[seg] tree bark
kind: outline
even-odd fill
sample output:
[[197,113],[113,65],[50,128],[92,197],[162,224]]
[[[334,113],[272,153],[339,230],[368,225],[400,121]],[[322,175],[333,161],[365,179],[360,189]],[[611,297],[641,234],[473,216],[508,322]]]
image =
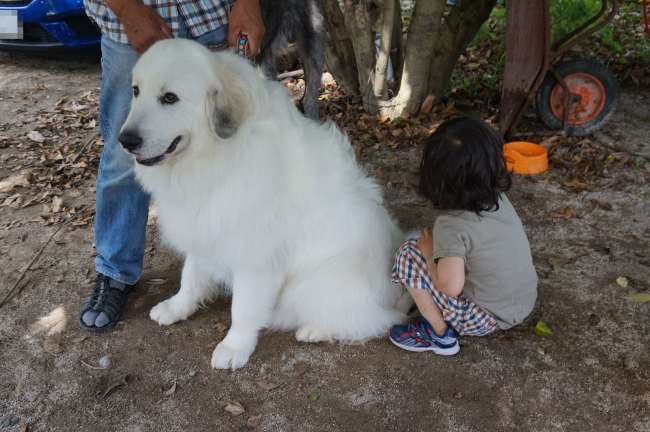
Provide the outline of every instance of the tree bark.
[[[391,47],[391,52],[390,56],[393,69],[395,83],[399,86],[399,83],[401,79],[401,75],[403,64],[403,39],[402,16],[401,5],[400,0],[394,0],[395,19],[393,21],[393,27]],[[399,91],[399,87],[398,87],[393,90]]]
[[358,74],[356,64],[353,60],[354,56],[353,46],[345,26],[344,18],[337,0],[324,0],[323,4],[329,38],[328,45],[326,48],[325,56],[327,67],[337,83],[344,89],[345,93],[352,96],[359,94],[359,89]]
[[497,0],[472,0],[470,1],[462,1],[452,9],[438,30],[430,68],[428,93],[434,96],[434,100],[440,100],[460,56],[465,50],[482,25],[487,20]]
[[398,94],[390,100],[381,104],[381,116],[390,118],[407,117],[418,112],[423,99],[427,94],[431,61],[437,34],[436,30],[440,25],[446,2],[445,0],[418,0],[415,5],[407,36],[400,88]]
[[344,20],[350,36],[353,45],[358,75],[358,82],[364,108],[368,113],[375,114],[377,111],[377,101],[374,94],[373,82],[374,80],[374,70],[376,58],[373,26],[377,17],[376,10],[376,6],[372,0],[345,0],[344,7]]
[[386,99],[388,95],[387,80],[387,72],[389,61],[393,36],[394,24],[395,19],[401,19],[396,17],[395,10],[395,0],[383,0],[381,12],[380,45],[375,66],[374,75],[374,96],[379,99]]

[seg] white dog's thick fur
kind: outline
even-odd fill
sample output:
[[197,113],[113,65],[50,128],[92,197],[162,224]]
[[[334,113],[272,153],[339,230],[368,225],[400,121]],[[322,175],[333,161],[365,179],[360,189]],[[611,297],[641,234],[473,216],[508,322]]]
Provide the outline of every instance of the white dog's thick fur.
[[389,326],[404,318],[397,305],[400,292],[390,281],[391,256],[402,235],[382,204],[381,190],[358,166],[348,140],[334,125],[321,125],[300,115],[282,85],[266,80],[246,61],[228,53],[213,53],[198,44],[184,40],[159,41],[141,57],[133,72],[133,85],[138,90],[123,130],[142,138],[142,145],[130,149],[136,158],[136,175],[154,199],[164,240],[186,257],[179,292],[153,308],[149,316],[163,326],[188,318],[202,302],[216,294],[221,281],[232,290],[232,325],[227,335],[213,352],[212,367],[236,369],[245,365],[255,348],[259,330],[266,327],[295,331],[298,341],[361,340],[385,334]]

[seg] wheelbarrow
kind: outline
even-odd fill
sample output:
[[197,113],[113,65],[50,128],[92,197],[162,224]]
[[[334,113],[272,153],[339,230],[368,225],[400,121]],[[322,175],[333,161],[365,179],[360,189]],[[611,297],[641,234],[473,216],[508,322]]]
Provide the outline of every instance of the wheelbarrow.
[[503,81],[500,122],[500,131],[505,136],[510,136],[526,107],[534,98],[537,112],[543,123],[551,130],[562,129],[566,135],[579,136],[589,134],[607,121],[617,105],[619,94],[615,78],[603,65],[590,60],[579,60],[561,61],[563,55],[577,43],[596,32],[612,21],[618,10],[619,0],[602,0],[602,6],[598,14],[555,43],[551,42],[549,0],[509,0],[506,5],[507,19],[506,42],[506,60]]

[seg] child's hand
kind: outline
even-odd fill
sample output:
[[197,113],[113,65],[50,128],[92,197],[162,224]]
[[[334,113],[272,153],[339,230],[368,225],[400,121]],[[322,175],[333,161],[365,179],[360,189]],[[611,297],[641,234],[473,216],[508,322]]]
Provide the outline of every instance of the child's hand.
[[431,228],[427,228],[422,231],[420,236],[417,241],[417,245],[419,249],[423,254],[427,260],[431,260],[433,253],[433,236]]

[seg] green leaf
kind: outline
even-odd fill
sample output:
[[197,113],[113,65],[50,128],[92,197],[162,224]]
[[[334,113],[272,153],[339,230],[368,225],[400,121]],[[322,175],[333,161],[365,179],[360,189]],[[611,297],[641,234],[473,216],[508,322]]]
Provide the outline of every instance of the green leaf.
[[549,337],[553,335],[553,333],[549,326],[545,323],[543,321],[539,320],[536,324],[535,329],[535,333],[537,336],[544,337]]
[[637,303],[643,303],[650,302],[650,293],[632,293],[624,296],[624,298],[630,301]]
[[311,392],[308,396],[309,400],[314,401],[316,401],[319,397],[317,393],[315,392]]

